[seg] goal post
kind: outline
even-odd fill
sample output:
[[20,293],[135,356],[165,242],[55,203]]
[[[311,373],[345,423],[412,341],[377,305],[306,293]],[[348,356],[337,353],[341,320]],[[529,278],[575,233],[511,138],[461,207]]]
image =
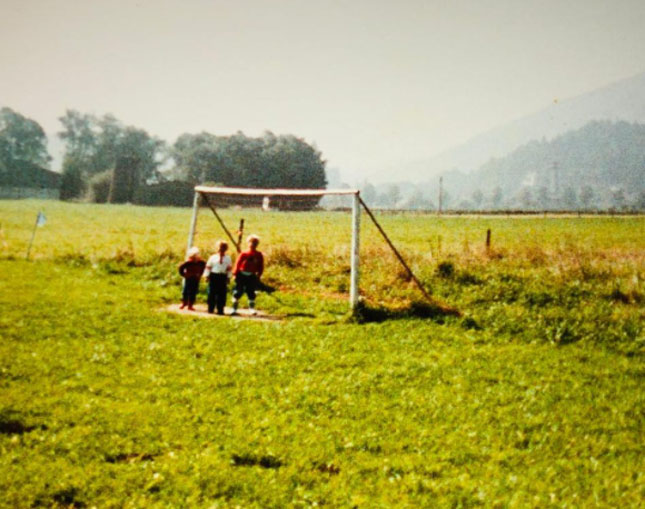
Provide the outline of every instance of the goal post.
[[240,251],[240,237],[236,240],[217,211],[217,207],[248,205],[265,209],[277,208],[277,210],[310,210],[315,208],[321,198],[325,196],[346,196],[351,198],[351,231],[349,303],[352,311],[356,311],[359,303],[360,241],[361,214],[364,210],[379,232],[400,264],[428,302],[436,309],[443,313],[461,316],[460,311],[435,300],[424,287],[386,233],[370,209],[360,196],[360,191],[356,189],[300,189],[212,187],[199,185],[195,187],[191,220],[187,245],[187,249],[193,246],[201,197],[205,201],[236,249]]
[[234,245],[239,248],[238,244],[217,213],[215,206],[209,201],[209,197],[216,196],[230,199],[234,202],[235,197],[255,198],[258,203],[267,208],[273,198],[282,201],[293,199],[319,199],[325,196],[350,196],[352,200],[352,218],[351,223],[352,227],[350,257],[350,285],[349,300],[351,309],[355,310],[359,302],[359,276],[360,234],[361,202],[359,195],[361,191],[354,189],[270,189],[196,186],[195,191],[187,245],[187,250],[191,248],[194,242],[200,200],[202,196],[209,206]]

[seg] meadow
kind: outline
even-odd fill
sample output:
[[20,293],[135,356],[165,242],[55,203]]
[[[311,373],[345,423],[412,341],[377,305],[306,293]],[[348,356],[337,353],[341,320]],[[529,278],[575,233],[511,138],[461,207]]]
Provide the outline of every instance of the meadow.
[[[258,296],[258,307],[282,319],[272,323],[228,318],[208,320],[165,313],[162,309],[179,298],[181,281],[175,269],[185,252],[190,210],[27,201],[0,201],[0,506],[14,507],[641,507],[645,498],[644,396],[645,352],[645,217],[441,217],[419,214],[377,214],[383,226],[433,297],[460,310],[462,316],[447,316],[428,306],[364,215],[361,236],[361,292],[364,304],[357,315],[348,314],[350,215],[343,212],[290,213],[229,209],[220,212],[231,229],[244,217],[247,233],[258,233],[268,262],[265,281],[279,290]],[[196,243],[206,254],[223,234],[209,210],[201,210]],[[38,229],[29,262],[25,255],[38,210],[44,210],[48,223]],[[484,246],[487,228],[492,230],[492,247]]]

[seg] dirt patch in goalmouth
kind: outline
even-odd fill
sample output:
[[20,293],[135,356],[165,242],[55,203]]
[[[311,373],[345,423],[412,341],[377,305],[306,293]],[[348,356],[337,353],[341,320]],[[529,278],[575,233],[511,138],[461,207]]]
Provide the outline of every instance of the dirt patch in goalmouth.
[[224,315],[219,315],[215,313],[208,313],[206,304],[195,304],[195,310],[180,309],[180,304],[175,303],[167,306],[161,309],[162,311],[176,314],[186,316],[209,319],[227,319],[240,320],[240,319],[256,321],[280,321],[282,317],[268,314],[261,310],[257,310],[257,315],[252,315],[248,308],[238,308],[238,314],[234,316],[230,316],[232,308],[226,306]]

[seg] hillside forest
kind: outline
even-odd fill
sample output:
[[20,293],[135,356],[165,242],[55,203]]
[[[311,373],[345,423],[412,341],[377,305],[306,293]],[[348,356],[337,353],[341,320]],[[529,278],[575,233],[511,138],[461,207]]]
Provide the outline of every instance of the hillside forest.
[[[126,125],[110,114],[99,116],[68,109],[59,119],[61,127],[57,135],[64,144],[61,174],[46,171],[52,159],[47,149],[47,135],[37,122],[6,107],[0,110],[0,187],[58,187],[62,200],[79,200],[100,203],[134,203],[152,205],[189,205],[194,184],[207,184],[240,187],[303,188],[348,187],[336,169],[328,169],[319,149],[293,134],[276,135],[269,131],[254,139],[241,132],[224,136],[204,132],[182,134],[171,144],[150,134],[144,129]],[[416,182],[396,182],[376,185],[368,181],[352,184],[360,189],[364,202],[374,207],[388,209],[437,210],[526,210],[530,211],[567,210],[645,210],[645,124],[605,120],[595,121],[550,139],[534,140],[519,147],[504,157],[495,158],[470,171],[448,170],[430,179],[420,173]],[[326,197],[320,204],[329,208],[346,206],[341,199]]]

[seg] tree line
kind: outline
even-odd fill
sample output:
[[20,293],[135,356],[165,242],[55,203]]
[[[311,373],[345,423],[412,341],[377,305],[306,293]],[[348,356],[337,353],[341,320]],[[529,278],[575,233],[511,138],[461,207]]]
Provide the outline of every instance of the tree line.
[[632,209],[645,210],[645,124],[633,123],[622,121],[592,121],[578,129],[569,131],[549,140],[535,140],[523,145],[504,157],[492,159],[476,171],[466,174],[456,171],[443,174],[446,187],[460,193],[460,200],[454,204],[459,207],[481,203],[485,206],[498,206],[531,210],[583,210],[612,208],[617,210]]
[[[289,188],[326,188],[325,163],[319,150],[302,139],[292,135],[276,135],[268,131],[262,137],[248,137],[241,132],[228,136],[217,136],[210,133],[183,134],[171,145],[140,128],[125,125],[112,115],[98,116],[69,109],[59,120],[62,126],[58,135],[65,145],[60,188],[60,196],[62,200],[85,199],[93,202],[175,204],[179,195],[182,203],[189,200],[195,184],[208,184],[240,187]],[[51,159],[47,151],[47,138],[40,124],[4,107],[0,112],[0,174],[19,173],[29,164],[47,168]]]

